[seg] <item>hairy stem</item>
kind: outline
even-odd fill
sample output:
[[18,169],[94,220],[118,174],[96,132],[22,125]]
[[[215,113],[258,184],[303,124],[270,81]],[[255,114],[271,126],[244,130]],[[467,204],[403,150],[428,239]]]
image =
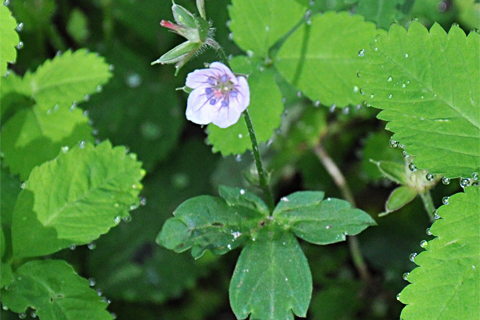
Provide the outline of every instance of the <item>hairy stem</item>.
[[[314,152],[332,178],[346,200],[354,207],[356,207],[354,197],[342,173],[331,157],[328,154],[320,142],[314,148]],[[351,256],[355,266],[361,278],[365,283],[370,284],[371,282],[371,278],[368,269],[361,252],[358,239],[356,236],[348,236],[347,239]]]
[[272,212],[274,207],[274,203],[272,195],[269,186],[268,186],[266,174],[263,168],[257,141],[256,136],[252,122],[247,108],[243,113],[248,130],[252,145],[252,150],[254,157],[259,179],[260,186],[265,196],[266,200],[271,212]]
[[429,190],[424,191],[426,192],[420,193],[420,196],[424,205],[425,210],[426,210],[430,220],[433,223],[435,220],[434,213],[435,209],[431,195],[429,191]]

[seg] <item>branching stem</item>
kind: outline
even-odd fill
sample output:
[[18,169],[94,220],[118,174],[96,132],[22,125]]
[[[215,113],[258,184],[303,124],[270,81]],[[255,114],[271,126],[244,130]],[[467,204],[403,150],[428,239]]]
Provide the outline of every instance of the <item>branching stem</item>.
[[[332,178],[346,200],[354,207],[356,206],[354,198],[352,193],[342,173],[336,164],[326,151],[321,143],[319,143],[314,148],[314,152]],[[358,240],[356,236],[348,236],[347,240],[348,242],[350,252],[355,266],[362,280],[367,284],[371,284],[371,278],[368,269],[361,252]]]
[[432,223],[435,221],[434,213],[435,209],[431,195],[429,191],[429,190],[424,191],[426,192],[420,193],[420,196],[424,205],[425,210],[426,210],[430,220]]

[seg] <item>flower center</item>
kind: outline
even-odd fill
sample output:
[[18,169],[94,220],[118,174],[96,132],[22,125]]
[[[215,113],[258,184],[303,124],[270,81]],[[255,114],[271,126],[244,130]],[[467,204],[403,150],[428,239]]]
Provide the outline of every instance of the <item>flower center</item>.
[[235,89],[235,85],[231,82],[228,76],[224,74],[220,77],[209,77],[207,81],[211,86],[205,89],[205,92],[207,96],[207,99],[211,105],[214,105],[221,101],[221,107],[228,107],[230,97],[234,98],[237,97],[238,93]]

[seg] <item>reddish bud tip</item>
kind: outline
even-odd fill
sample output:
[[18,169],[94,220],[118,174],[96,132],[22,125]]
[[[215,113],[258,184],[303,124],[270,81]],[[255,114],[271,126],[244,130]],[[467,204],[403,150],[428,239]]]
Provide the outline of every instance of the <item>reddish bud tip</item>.
[[178,26],[170,22],[171,21],[162,20],[160,23],[161,26],[175,31],[178,30]]

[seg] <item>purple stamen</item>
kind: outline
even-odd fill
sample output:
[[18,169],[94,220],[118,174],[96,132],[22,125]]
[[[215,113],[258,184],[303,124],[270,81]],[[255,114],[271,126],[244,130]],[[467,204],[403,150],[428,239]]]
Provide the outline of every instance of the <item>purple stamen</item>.
[[238,93],[237,91],[231,91],[230,96],[232,97],[236,97]]
[[222,75],[221,79],[223,83],[224,81],[224,83],[227,82],[227,78],[228,80],[227,75]]
[[215,105],[216,103],[216,99],[212,98],[211,100],[210,98],[210,103],[211,105]]
[[224,102],[223,100],[221,104],[222,106],[223,107],[228,107],[228,101],[227,103],[224,99]]
[[214,90],[210,88],[206,88],[205,91],[206,94],[208,95],[212,93],[213,91]]
[[207,81],[208,83],[212,85],[216,85],[216,80],[214,79],[215,78],[209,77]]

